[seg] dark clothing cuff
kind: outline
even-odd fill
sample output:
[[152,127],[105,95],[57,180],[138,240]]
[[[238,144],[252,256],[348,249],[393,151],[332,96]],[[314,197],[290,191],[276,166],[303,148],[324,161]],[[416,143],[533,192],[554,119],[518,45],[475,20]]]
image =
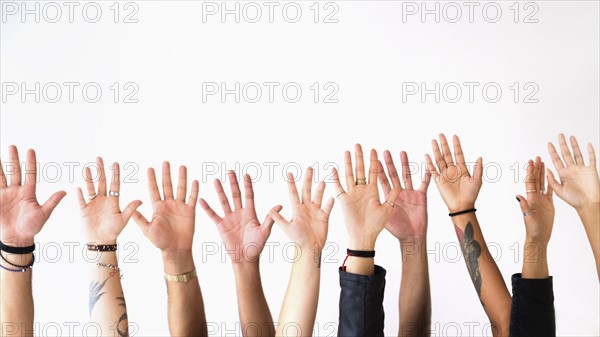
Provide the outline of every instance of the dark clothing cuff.
[[510,327],[509,336],[514,337],[545,336],[551,337],[556,336],[555,318],[553,288],[553,280],[551,276],[544,279],[522,279],[520,273],[512,275],[512,285],[513,293],[510,318]]

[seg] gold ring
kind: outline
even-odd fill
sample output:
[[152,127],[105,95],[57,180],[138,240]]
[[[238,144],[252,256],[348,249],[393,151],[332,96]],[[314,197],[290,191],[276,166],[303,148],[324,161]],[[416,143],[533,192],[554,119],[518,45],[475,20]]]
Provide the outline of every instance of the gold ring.
[[363,179],[356,179],[355,184],[356,185],[366,185],[367,183],[367,182],[366,178],[361,178]]

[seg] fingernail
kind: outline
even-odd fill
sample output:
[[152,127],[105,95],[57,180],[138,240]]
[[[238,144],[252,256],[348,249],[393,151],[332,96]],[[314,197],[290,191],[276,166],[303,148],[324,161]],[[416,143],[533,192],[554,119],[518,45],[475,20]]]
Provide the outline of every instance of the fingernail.
[[521,201],[517,196],[516,198],[519,203]]

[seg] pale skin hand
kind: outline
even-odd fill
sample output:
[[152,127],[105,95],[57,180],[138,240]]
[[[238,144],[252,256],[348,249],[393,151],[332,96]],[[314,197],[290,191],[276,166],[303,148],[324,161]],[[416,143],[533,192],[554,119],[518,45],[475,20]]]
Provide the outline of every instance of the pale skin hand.
[[[142,203],[138,200],[132,201],[121,213],[118,196],[107,196],[107,184],[106,175],[102,158],[98,157],[96,162],[98,170],[98,182],[97,189],[94,185],[90,167],[85,170],[87,191],[90,201],[86,202],[81,188],[78,189],[78,199],[84,224],[88,242],[101,245],[116,244],[118,236],[122,231],[135,211]],[[90,320],[101,327],[103,334],[112,333],[115,329],[119,336],[128,336],[128,320],[125,300],[119,274],[108,268],[94,265],[92,271],[92,280],[90,285],[89,306]],[[112,176],[110,191],[120,192],[120,172],[118,163],[114,163],[112,167]],[[98,262],[117,266],[118,262],[116,252],[100,252]]]
[[527,199],[520,195],[516,196],[524,216],[524,220],[526,228],[526,238],[524,246],[524,258],[522,272],[522,278],[527,279],[540,279],[549,277],[549,273],[547,261],[547,247],[552,231],[554,219],[553,191],[550,185],[544,190],[545,181],[544,180],[545,164],[541,161],[540,157],[536,157],[535,162],[529,159],[525,184],[527,195]]
[[[239,314],[242,327],[253,327],[246,329],[242,329],[242,335],[247,336],[274,336],[275,332],[272,316],[265,298],[260,276],[259,259],[262,251],[270,234],[274,221],[269,214],[261,224],[258,220],[255,209],[252,181],[249,175],[244,175],[244,196],[245,206],[242,200],[242,195],[235,172],[229,170],[228,175],[234,207],[232,211],[230,203],[220,181],[215,179],[215,186],[225,217],[220,217],[208,204],[204,199],[200,199],[200,205],[217,226],[233,264],[236,278],[236,288],[239,306]],[[281,206],[276,206],[270,212],[277,212],[281,211]]]
[[589,161],[588,165],[585,165],[584,159],[577,141],[575,137],[570,137],[570,143],[574,154],[571,154],[564,135],[560,133],[559,141],[562,157],[562,161],[552,143],[547,143],[551,158],[560,178],[560,184],[555,178],[551,170],[547,170],[549,184],[560,198],[576,209],[582,221],[595,258],[598,277],[600,281],[600,181],[596,165],[596,157],[594,148],[590,143],[587,146]]
[[[149,191],[153,212],[152,220],[148,221],[140,212],[134,212],[134,219],[144,234],[162,252],[164,272],[171,275],[179,275],[191,272],[195,269],[192,253],[192,245],[195,227],[195,209],[197,202],[199,190],[199,184],[197,180],[193,181],[189,197],[186,203],[187,187],[187,170],[185,166],[179,167],[179,178],[176,195],[173,191],[170,166],[169,162],[164,162],[162,168],[162,177],[163,197],[161,198],[154,169],[150,168],[148,172]],[[186,282],[178,283],[167,281],[168,299],[168,319],[171,336],[207,336],[207,326],[202,295],[198,278],[194,278]]]
[[[274,211],[270,213],[274,220],[279,224],[290,239],[296,243],[296,253],[299,258],[293,264],[291,275],[279,318],[276,336],[283,336],[290,324],[298,327],[300,336],[312,336],[318,302],[320,283],[321,252],[327,238],[328,224],[329,218],[334,201],[331,197],[323,206],[322,203],[325,186],[324,182],[319,183],[313,196],[312,188],[313,170],[308,167],[306,174],[301,198],[298,193],[293,175],[289,173],[287,178],[290,198],[292,206],[292,218],[288,221],[281,215]],[[291,329],[296,337],[296,329]]]
[[[377,237],[384,228],[392,211],[400,190],[393,189],[385,195],[385,200],[381,203],[377,185],[378,181],[379,165],[376,151],[371,149],[370,158],[369,177],[367,182],[362,149],[360,145],[356,143],[355,150],[356,161],[355,174],[353,170],[352,161],[350,152],[346,151],[345,156],[345,169],[346,183],[349,190],[345,191],[340,181],[337,170],[333,169],[333,174],[337,199],[341,205],[348,236],[348,249],[374,251]],[[357,274],[370,275],[374,274],[374,258],[355,258],[351,257],[347,259],[346,271]],[[366,181],[366,184],[356,184],[357,181]]]
[[[18,151],[15,146],[9,146],[9,161],[6,165],[7,171],[5,176],[4,166],[0,160],[0,240],[7,245],[16,247],[33,245],[35,241],[35,235],[39,233],[55,208],[67,193],[63,191],[55,192],[42,206],[38,203],[36,195],[36,179],[37,175],[36,156],[33,150],[28,150],[26,156],[26,164],[25,181],[22,185],[22,175]],[[22,272],[10,272],[0,269],[0,335],[29,336],[33,330],[34,314],[34,306],[32,292],[32,271]],[[3,256],[13,264],[22,265],[28,265],[32,259],[32,254],[16,255],[2,252]],[[1,260],[2,265],[8,268],[15,269]],[[10,177],[10,186],[7,180],[6,175]]]
[[427,191],[431,178],[431,174],[427,172],[423,181],[418,190],[414,190],[406,151],[400,153],[404,186],[403,188],[391,155],[388,150],[384,154],[388,175],[385,173],[383,165],[379,161],[379,178],[384,194],[389,194],[392,189],[396,189],[400,191],[392,212],[385,226],[387,230],[399,240],[402,254],[402,273],[399,302],[399,336],[420,336],[427,335],[430,330],[431,314],[431,301],[426,243],[427,225]]
[[[503,336],[508,334],[510,315],[511,298],[502,276],[487,247],[475,213],[473,212],[451,217],[464,256],[468,271],[480,300],[492,324],[492,332],[494,336]],[[462,211],[474,208],[477,197],[482,184],[483,165],[481,157],[477,159],[472,176],[468,170],[458,136],[453,137],[454,152],[453,156],[445,136],[440,133],[440,146],[436,140],[432,140],[432,146],[437,166],[437,170],[430,156],[426,155],[427,169],[431,172],[440,193],[450,212]]]

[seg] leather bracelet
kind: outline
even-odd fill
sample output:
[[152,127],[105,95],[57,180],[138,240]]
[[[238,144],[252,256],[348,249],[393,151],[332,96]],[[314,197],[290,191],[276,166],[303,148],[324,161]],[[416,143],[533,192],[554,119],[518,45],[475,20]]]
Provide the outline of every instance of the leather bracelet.
[[168,281],[176,283],[184,283],[189,281],[192,280],[197,277],[197,273],[195,269],[190,272],[178,275],[170,275],[165,273],[164,277],[165,281]]
[[13,263],[9,261],[3,256],[1,252],[0,253],[0,258],[5,262],[11,266],[14,267],[22,269],[31,269],[33,266],[35,261],[35,257],[33,253],[32,252],[32,257],[31,262],[27,265],[18,265]]
[[105,252],[116,251],[117,249],[117,244],[107,245],[101,245],[90,243],[87,244],[87,249],[90,251],[96,251]]
[[449,213],[449,216],[452,217],[468,213],[472,213],[476,212],[476,209],[474,208],[470,209],[469,209],[452,213]]
[[350,256],[359,257],[370,258],[375,257],[375,251],[364,251],[347,249],[347,255]]
[[0,251],[4,251],[11,254],[23,255],[27,254],[32,253],[35,251],[35,244],[28,246],[19,247],[9,246],[4,243],[3,244],[0,240]]

